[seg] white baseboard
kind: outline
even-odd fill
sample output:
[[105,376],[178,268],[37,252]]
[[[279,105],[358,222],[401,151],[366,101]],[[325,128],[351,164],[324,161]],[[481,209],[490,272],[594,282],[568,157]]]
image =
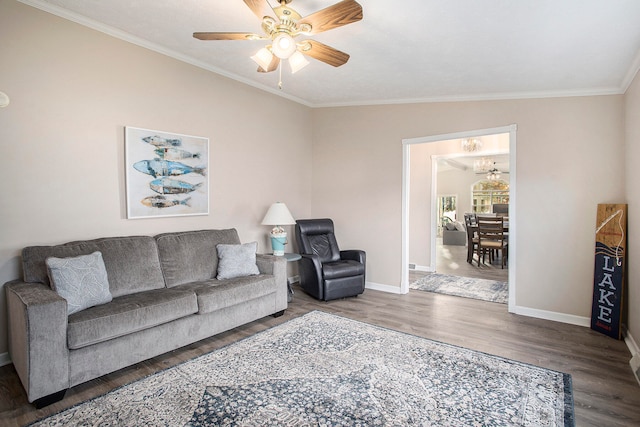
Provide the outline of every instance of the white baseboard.
[[370,289],[384,292],[397,294],[401,294],[401,288],[398,286],[387,285],[385,284],[381,284],[373,282],[366,282],[365,287],[366,289]]
[[424,266],[412,264],[410,264],[410,269],[417,271],[428,272],[433,272],[435,271],[434,268],[433,268],[429,266]]
[[[370,289],[384,292],[397,294],[401,294],[400,287],[372,282],[365,282],[365,289]],[[299,276],[293,276],[288,279],[288,283],[291,284],[295,283],[299,283]]]
[[640,384],[640,354],[637,353],[630,361],[630,366],[638,383]]
[[631,368],[638,383],[640,384],[640,349],[637,343],[632,336],[628,330],[627,330],[624,336],[624,340],[632,355],[632,357],[629,362]]
[[0,356],[0,366],[4,366],[9,364],[12,363],[12,362],[8,353],[1,353]]
[[590,327],[591,321],[589,317],[578,316],[562,313],[548,311],[519,306],[515,306],[511,312],[520,315],[554,321],[586,327]]
[[628,329],[624,335],[625,344],[626,343],[633,357],[634,356],[638,356],[640,359],[640,348],[629,331],[628,332]]

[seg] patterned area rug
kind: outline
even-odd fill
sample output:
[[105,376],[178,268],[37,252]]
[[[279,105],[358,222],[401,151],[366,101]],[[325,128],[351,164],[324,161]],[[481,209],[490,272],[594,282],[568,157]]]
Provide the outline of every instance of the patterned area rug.
[[456,296],[464,297],[499,303],[506,304],[508,299],[508,282],[503,282],[490,280],[455,276],[435,273],[431,273],[426,276],[409,285],[410,289],[414,289]]
[[315,311],[221,349],[150,376],[38,422],[37,426],[89,425],[112,426],[157,425],[168,426],[317,426],[574,426],[571,379],[569,375],[355,321],[318,311]]

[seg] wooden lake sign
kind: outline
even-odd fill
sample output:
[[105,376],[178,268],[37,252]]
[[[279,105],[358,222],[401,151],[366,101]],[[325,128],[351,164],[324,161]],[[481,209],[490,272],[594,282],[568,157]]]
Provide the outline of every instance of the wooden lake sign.
[[599,204],[597,212],[596,233],[594,286],[592,308],[591,329],[621,340],[621,325],[624,296],[624,285],[626,262],[625,258],[627,233],[627,204]]

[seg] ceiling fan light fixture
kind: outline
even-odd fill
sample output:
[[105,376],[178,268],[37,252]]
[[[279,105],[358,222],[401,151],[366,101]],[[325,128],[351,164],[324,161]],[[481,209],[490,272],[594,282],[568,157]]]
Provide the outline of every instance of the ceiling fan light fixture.
[[266,47],[261,49],[253,56],[250,58],[259,65],[263,70],[267,71],[269,68],[269,66],[273,59],[273,55]]
[[[281,76],[283,71],[281,65],[282,60],[289,59],[289,64],[293,74],[309,64],[307,56],[334,67],[345,65],[349,59],[349,55],[332,47],[316,41],[306,40],[296,43],[296,39],[301,35],[313,35],[360,21],[363,17],[362,6],[355,0],[340,0],[332,5],[303,17],[302,15],[288,5],[293,0],[243,0],[246,5],[260,21],[264,35],[260,35],[249,32],[194,32],[193,37],[199,40],[270,40],[270,44],[259,50],[251,59],[258,64],[257,72],[268,73],[279,70],[280,79],[277,87],[282,88]],[[276,7],[272,7],[275,2],[280,4]]]
[[309,64],[309,62],[300,51],[295,51],[289,59],[289,63],[292,73],[295,73],[303,68]]
[[272,51],[274,55],[281,59],[287,59],[293,55],[297,51],[297,47],[295,42],[293,38],[289,34],[285,33],[281,33],[273,39]]
[[495,181],[500,179],[501,175],[501,173],[494,165],[494,168],[487,173],[487,179],[491,181]]

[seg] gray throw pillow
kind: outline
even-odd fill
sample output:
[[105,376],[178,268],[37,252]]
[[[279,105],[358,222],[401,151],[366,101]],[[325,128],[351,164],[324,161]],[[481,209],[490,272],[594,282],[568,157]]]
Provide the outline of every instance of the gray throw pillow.
[[257,242],[236,245],[230,244],[220,244],[216,245],[218,256],[218,262],[217,279],[228,279],[259,274],[259,270],[256,263]]
[[101,252],[97,251],[90,254],[67,258],[50,257],[45,260],[52,288],[62,297],[67,300],[67,311],[69,315],[90,307],[110,302],[112,298],[109,287],[106,269]]

